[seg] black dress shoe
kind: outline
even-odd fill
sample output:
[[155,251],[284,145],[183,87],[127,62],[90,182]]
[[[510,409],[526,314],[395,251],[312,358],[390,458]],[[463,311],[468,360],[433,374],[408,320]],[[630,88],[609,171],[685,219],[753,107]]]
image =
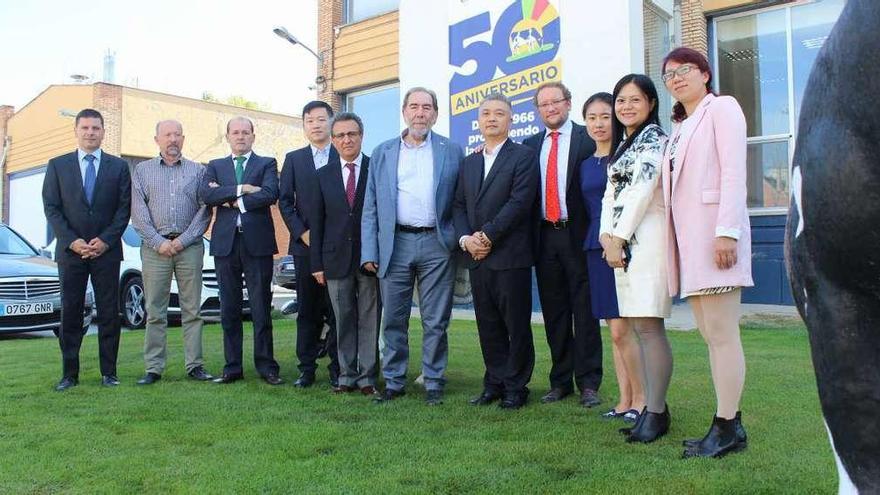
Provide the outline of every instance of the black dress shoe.
[[375,387],[371,385],[367,385],[360,388],[360,390],[361,394],[367,396],[373,396],[377,394],[378,393]]
[[580,402],[581,405],[587,408],[591,408],[597,406],[601,404],[601,400],[600,400],[596,391],[588,388],[585,388],[581,391]]
[[354,392],[358,390],[357,388],[352,386],[346,385],[338,385],[332,388],[332,392],[335,394],[342,394]]
[[700,457],[706,457],[719,458],[729,453],[741,451],[747,446],[746,442],[740,442],[738,438],[738,434],[736,426],[736,419],[725,419],[714,416],[709,430],[705,437],[697,443],[686,448],[682,455],[683,458]]
[[306,373],[300,375],[298,379],[294,382],[293,386],[300,388],[306,388],[311,387],[314,383],[316,377],[312,374],[304,374]]
[[499,405],[500,409],[516,410],[521,408],[526,405],[529,393],[527,392],[506,393]]
[[541,403],[550,403],[557,402],[572,394],[572,390],[568,390],[559,388],[552,388],[548,393],[541,398]]
[[55,390],[61,392],[78,385],[78,379],[71,377],[63,377],[55,387]]
[[668,407],[668,405],[663,413],[657,413],[646,411],[642,416],[637,424],[638,428],[633,430],[626,439],[626,442],[631,443],[639,442],[642,443],[650,443],[655,441],[666,434],[668,431],[671,420]]
[[121,383],[115,375],[104,375],[101,382],[102,386],[109,387],[113,387],[117,386]]
[[406,394],[405,390],[395,390],[386,388],[383,392],[373,399],[374,403],[379,403],[391,401],[402,397]]
[[329,381],[330,386],[335,389],[336,388],[340,387],[338,379],[331,378]]
[[202,366],[197,366],[188,372],[187,376],[191,379],[199,381],[209,381],[215,379],[212,375],[206,372]]
[[147,372],[143,377],[136,382],[137,385],[150,385],[155,383],[161,379],[161,375],[156,373],[151,372]]
[[443,404],[443,390],[429,390],[426,392],[425,401],[426,405],[433,406],[437,406]]
[[502,398],[502,394],[500,392],[485,390],[484,389],[480,395],[469,400],[469,404],[474,405],[487,405],[492,403]]
[[283,379],[281,379],[277,374],[271,373],[273,374],[267,374],[262,377],[265,382],[270,385],[280,385],[283,383]]
[[[742,423],[742,416],[741,411],[737,411],[734,419],[737,441],[740,445],[737,450],[743,450],[747,445],[747,435]],[[687,439],[682,442],[683,447],[693,447],[700,443],[702,439],[698,438]]]
[[213,383],[222,384],[230,384],[240,380],[244,379],[243,373],[235,373],[233,374],[223,373],[222,376],[213,379]]

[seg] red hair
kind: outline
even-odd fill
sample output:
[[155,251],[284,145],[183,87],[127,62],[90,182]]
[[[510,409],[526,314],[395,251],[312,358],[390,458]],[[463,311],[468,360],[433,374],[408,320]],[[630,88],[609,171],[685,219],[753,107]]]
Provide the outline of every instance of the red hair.
[[[661,74],[665,73],[668,62],[673,61],[682,64],[694,64],[703,73],[709,74],[706,84],[707,93],[715,94],[712,87],[713,75],[707,58],[701,53],[693,49],[685,47],[680,47],[673,50],[663,59],[661,69]],[[672,111],[672,120],[675,122],[682,122],[687,116],[684,106],[680,102],[676,102]]]

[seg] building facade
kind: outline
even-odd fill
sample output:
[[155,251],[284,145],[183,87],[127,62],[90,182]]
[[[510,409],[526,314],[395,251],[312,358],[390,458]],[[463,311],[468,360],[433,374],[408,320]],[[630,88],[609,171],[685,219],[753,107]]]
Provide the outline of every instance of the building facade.
[[[4,144],[0,160],[3,182],[3,222],[15,229],[39,248],[51,242],[51,233],[43,214],[41,191],[46,165],[50,158],[75,150],[74,119],[80,109],[94,108],[102,113],[105,121],[105,136],[102,147],[105,151],[123,158],[132,166],[159,154],[154,139],[156,122],[166,119],[176,119],[182,123],[186,137],[183,153],[187,158],[203,163],[229,154],[229,146],[225,139],[225,127],[228,119],[242,114],[254,120],[256,134],[255,151],[259,155],[277,157],[280,167],[286,152],[304,146],[301,117],[259,111],[134,88],[102,83],[86,85],[51,85],[16,113],[10,106],[0,106],[0,143]],[[273,212],[279,249],[286,252],[289,234],[275,206]]]
[[[715,90],[736,97],[746,113],[748,129],[748,203],[752,227],[754,288],[744,291],[744,302],[793,305],[783,259],[783,233],[787,212],[790,166],[797,134],[797,124],[804,87],[816,56],[843,7],[846,0],[623,0],[614,3],[525,0],[441,2],[417,2],[413,0],[319,0],[318,49],[323,58],[317,78],[319,97],[337,108],[357,112],[365,122],[364,152],[400,131],[400,90],[425,81],[442,97],[438,130],[455,135],[454,106],[444,103],[454,96],[444,80],[421,76],[437,67],[445,71],[456,55],[445,34],[458,10],[468,17],[475,11],[506,8],[500,18],[521,7],[526,21],[528,11],[553,9],[564,31],[557,44],[577,47],[582,52],[561,51],[563,78],[574,94],[572,118],[578,120],[584,95],[610,90],[609,83],[627,72],[644,72],[654,79],[661,93],[660,114],[668,128],[672,101],[660,80],[661,58],[674,46],[689,46],[706,54],[713,66]],[[581,32],[599,32],[611,24],[615,59],[592,58],[606,46],[582,36]],[[581,59],[602,67],[616,67],[605,79],[579,70]],[[553,29],[553,16],[535,16],[539,34],[546,35]],[[493,40],[481,31],[472,31],[468,41],[480,40],[484,49]],[[429,63],[412,68],[412,52],[428,53]],[[496,22],[497,12],[489,16],[473,18],[481,22]],[[478,71],[469,60],[460,66],[462,71]],[[621,57],[627,70],[618,69]],[[430,18],[419,25],[418,16]],[[494,76],[505,71],[502,63]]]

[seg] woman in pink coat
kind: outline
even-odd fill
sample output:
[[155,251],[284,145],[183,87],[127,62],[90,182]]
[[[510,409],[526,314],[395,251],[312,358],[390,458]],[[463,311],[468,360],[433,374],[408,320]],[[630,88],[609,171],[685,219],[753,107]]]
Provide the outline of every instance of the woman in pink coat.
[[717,457],[746,448],[746,435],[742,425],[739,407],[745,376],[745,362],[739,332],[741,288],[752,286],[750,228],[746,200],[746,124],[742,109],[733,97],[714,95],[711,90],[712,74],[707,60],[701,53],[688,48],[677,48],[664,58],[662,79],[677,102],[673,111],[673,120],[676,124],[666,149],[662,169],[662,181],[666,207],[668,284],[670,296],[678,294],[689,302],[701,334],[708,345],[711,369],[717,402],[717,410],[708,433],[702,439],[686,440],[684,457]]

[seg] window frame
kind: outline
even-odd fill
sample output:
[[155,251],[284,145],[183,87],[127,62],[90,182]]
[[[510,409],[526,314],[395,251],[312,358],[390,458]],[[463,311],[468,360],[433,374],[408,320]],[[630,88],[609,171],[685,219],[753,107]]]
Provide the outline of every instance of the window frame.
[[[359,88],[341,94],[342,106],[342,111],[347,112],[351,112],[352,110],[351,99],[356,97],[363,96],[382,91],[397,88],[399,99],[403,97],[400,93],[400,80],[395,80],[393,81],[388,81],[377,84]],[[398,105],[397,117],[399,122],[401,118],[400,108]],[[369,152],[371,150],[361,150],[365,153]]]
[[[716,92],[721,93],[719,86],[720,82],[718,60],[717,24],[722,21],[744,17],[758,15],[762,13],[784,9],[785,13],[786,44],[789,120],[789,132],[785,133],[747,137],[747,144],[758,144],[788,141],[788,158],[789,186],[791,177],[791,170],[797,137],[797,123],[795,119],[796,100],[795,100],[793,51],[792,9],[800,6],[817,3],[817,0],[799,0],[788,3],[744,10],[731,13],[712,16],[708,24],[709,49],[711,57],[710,62],[713,72],[716,76],[713,82],[713,86]],[[749,207],[749,216],[787,215],[789,207]]]
[[400,0],[397,1],[397,6],[393,9],[381,12],[356,20],[352,19],[353,15],[353,2],[357,0],[344,0],[343,11],[343,25],[353,24],[368,20],[377,17],[388,14],[388,13],[398,11],[400,7]]

